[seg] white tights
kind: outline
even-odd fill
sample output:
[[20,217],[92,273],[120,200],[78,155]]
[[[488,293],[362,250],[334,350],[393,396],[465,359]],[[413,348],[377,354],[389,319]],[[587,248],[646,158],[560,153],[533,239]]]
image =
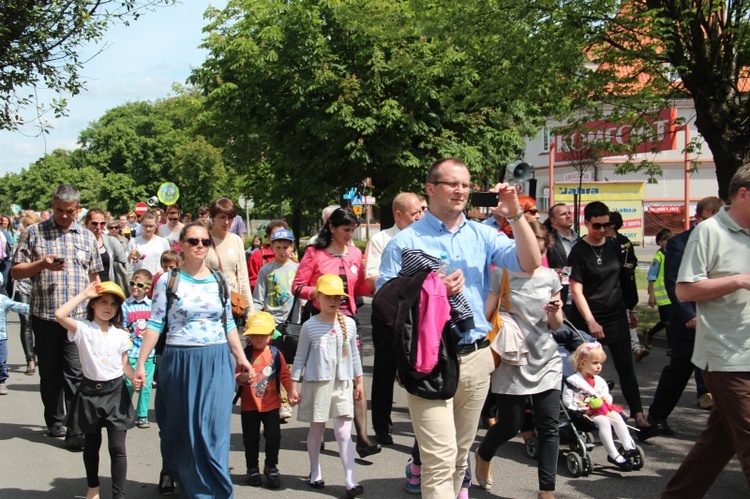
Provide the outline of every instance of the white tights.
[[601,415],[594,416],[592,419],[599,431],[599,436],[608,455],[613,459],[617,459],[620,455],[613,441],[612,429],[613,427],[620,442],[625,450],[631,450],[635,448],[635,444],[630,435],[627,426],[621,416],[616,412],[612,411],[607,416]]
[[[351,436],[351,429],[352,419],[348,417],[336,417],[334,420],[334,432],[339,448],[340,457],[345,473],[345,482],[347,490],[356,486],[357,484],[355,477],[354,446]],[[310,481],[314,482],[322,479],[322,471],[320,465],[320,447],[323,440],[325,428],[325,423],[311,423],[307,438],[307,446],[310,465]]]

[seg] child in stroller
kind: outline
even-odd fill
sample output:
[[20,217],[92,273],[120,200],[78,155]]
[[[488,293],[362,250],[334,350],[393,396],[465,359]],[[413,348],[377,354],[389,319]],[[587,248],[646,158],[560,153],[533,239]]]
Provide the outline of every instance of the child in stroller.
[[[592,423],[599,432],[599,437],[608,454],[608,461],[624,471],[639,469],[643,466],[643,453],[635,444],[621,415],[623,409],[614,403],[605,380],[598,376],[606,359],[606,355],[598,342],[580,344],[569,360],[577,372],[566,379],[563,394],[563,410],[568,417],[571,430],[584,429]],[[571,454],[567,458],[569,471],[574,474],[571,468],[571,461],[576,461],[576,451],[581,451],[583,455],[579,456],[581,463],[581,474],[590,469],[590,460],[587,455],[590,448],[590,439],[587,435],[585,442],[571,446]],[[621,445],[619,450],[615,445],[612,433],[613,428]],[[561,441],[563,431],[561,427]]]

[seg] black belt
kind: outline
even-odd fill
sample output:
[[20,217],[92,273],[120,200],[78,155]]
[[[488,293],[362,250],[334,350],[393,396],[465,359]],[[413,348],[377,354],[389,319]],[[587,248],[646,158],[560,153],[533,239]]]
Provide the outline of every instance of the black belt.
[[489,346],[490,342],[488,339],[484,338],[469,344],[460,344],[456,346],[456,350],[458,354],[466,354],[474,352],[480,350]]

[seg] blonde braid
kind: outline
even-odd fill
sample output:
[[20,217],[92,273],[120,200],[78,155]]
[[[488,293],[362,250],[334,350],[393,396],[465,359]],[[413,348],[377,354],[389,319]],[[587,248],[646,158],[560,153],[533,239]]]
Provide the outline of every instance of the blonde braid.
[[343,356],[346,357],[348,353],[348,333],[344,316],[340,311],[337,311],[337,319],[341,327],[343,334]]

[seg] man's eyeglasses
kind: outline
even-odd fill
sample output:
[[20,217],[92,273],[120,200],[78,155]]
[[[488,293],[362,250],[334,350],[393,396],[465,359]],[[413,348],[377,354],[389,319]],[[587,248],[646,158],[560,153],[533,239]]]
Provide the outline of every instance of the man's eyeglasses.
[[528,213],[532,215],[534,215],[538,214],[538,209],[536,208],[532,208],[530,209],[524,210],[524,213]]
[[590,223],[591,228],[595,230],[607,229],[613,226],[613,222],[607,222],[605,223]]
[[460,189],[467,190],[471,190],[471,184],[467,183],[459,182],[435,181],[431,184],[438,185],[446,185],[450,189],[454,191]]
[[103,227],[106,226],[107,222],[105,221],[100,222],[90,221],[89,224],[93,226],[99,226]]
[[212,240],[209,238],[200,239],[198,238],[187,238],[186,241],[190,246],[196,246],[200,243],[204,247],[210,247],[212,244]]
[[130,286],[135,287],[141,289],[146,289],[150,287],[150,284],[146,283],[137,282],[132,280],[129,281]]
[[127,219],[135,219],[135,216],[127,216]]

